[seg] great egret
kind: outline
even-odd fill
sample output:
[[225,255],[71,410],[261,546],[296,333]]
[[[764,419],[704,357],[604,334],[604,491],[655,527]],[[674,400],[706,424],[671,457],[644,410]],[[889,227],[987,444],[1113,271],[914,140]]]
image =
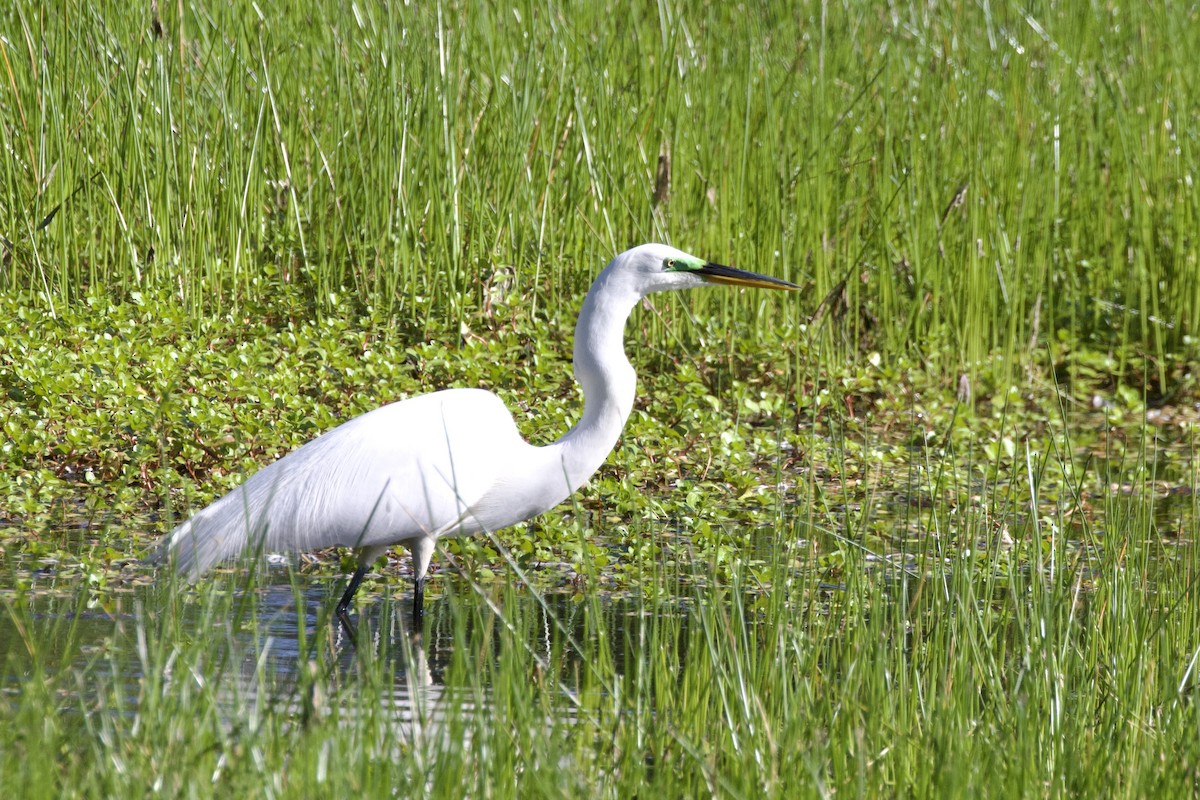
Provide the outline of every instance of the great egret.
[[333,547],[358,548],[358,566],[336,608],[336,614],[353,637],[348,608],[370,565],[389,547],[403,543],[412,553],[414,578],[413,627],[419,630],[426,573],[438,538],[498,530],[544,512],[566,499],[600,467],[617,441],[634,403],[636,376],[624,352],[623,331],[628,316],[639,300],[653,292],[699,287],[710,283],[777,289],[799,288],[786,281],[709,262],[661,244],[646,244],[618,254],[596,278],[582,305],[575,332],[574,371],[585,397],[582,419],[557,441],[541,447],[523,441],[508,410],[497,396],[480,389],[447,389],[386,405],[344,423],[258,471],[242,484],[174,529],[154,558],[173,560],[179,572],[193,581],[216,564],[244,552],[302,551]]

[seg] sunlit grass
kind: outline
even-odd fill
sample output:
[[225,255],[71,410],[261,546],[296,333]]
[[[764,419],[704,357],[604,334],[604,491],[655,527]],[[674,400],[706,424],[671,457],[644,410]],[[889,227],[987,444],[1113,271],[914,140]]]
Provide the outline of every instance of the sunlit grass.
[[[293,797],[314,792],[514,796],[662,792],[670,796],[820,796],[833,792],[935,796],[1177,795],[1191,785],[1200,756],[1196,736],[1194,558],[1175,559],[1141,536],[1151,504],[1127,497],[1100,514],[1112,546],[1081,553],[1078,544],[1047,536],[1013,547],[989,544],[976,556],[968,542],[991,535],[986,511],[939,557],[892,566],[820,535],[815,550],[840,554],[839,586],[777,552],[753,572],[737,568],[726,582],[697,561],[691,579],[673,597],[618,602],[595,595],[535,603],[528,588],[472,589],[461,580],[446,581],[424,637],[439,682],[427,690],[407,636],[403,600],[377,599],[363,608],[366,639],[357,652],[346,643],[327,612],[337,587],[298,605],[260,613],[257,589],[242,595],[237,572],[192,591],[169,582],[116,597],[108,613],[89,619],[80,594],[57,601],[48,594],[8,603],[3,621],[6,674],[24,676],[6,690],[3,776],[8,786],[74,796],[145,791],[208,797],[239,790]],[[271,651],[291,638],[301,643],[296,655]],[[405,691],[417,691],[415,708],[396,704]]]
[[[46,305],[77,298],[86,285],[130,292],[150,284],[171,286],[199,314],[235,307],[283,282],[299,285],[322,307],[333,293],[351,293],[407,320],[456,319],[487,303],[489,292],[509,285],[538,312],[579,296],[599,264],[630,243],[667,238],[687,249],[796,280],[813,290],[808,306],[759,298],[759,324],[794,324],[827,296],[822,337],[838,353],[940,342],[930,356],[965,372],[994,350],[1014,355],[1063,329],[1086,340],[1129,342],[1159,358],[1200,322],[1194,246],[1196,121],[1189,75],[1198,27],[1164,11],[1093,6],[1032,13],[1002,4],[883,9],[872,4],[747,12],[669,3],[615,16],[594,6],[320,5],[256,12],[254,6],[162,5],[157,18],[138,7],[103,8],[83,3],[59,15],[20,2],[5,12],[4,160],[0,164],[0,205],[7,220],[4,284],[39,294]],[[718,300],[747,314],[745,300]]]
[[[824,796],[1187,796],[1198,770],[1195,422],[1199,315],[1196,10],[1130,5],[660,3],[615,9],[592,4],[158,4],[41,6],[22,1],[0,10],[0,536],[7,552],[0,595],[0,786],[16,796]],[[296,578],[291,606],[270,601],[274,578],[232,571],[188,589],[127,563],[175,518],[336,422],[398,397],[455,384],[498,390],[532,441],[557,437],[578,415],[567,340],[589,279],[618,249],[663,239],[695,253],[802,283],[799,298],[736,292],[657,300],[636,312],[629,333],[640,397],[621,446],[584,494],[532,525],[446,546],[424,644],[440,689],[417,704],[419,734],[389,700],[420,681],[396,569],[368,581],[359,613],[378,636],[357,652],[340,643],[312,584],[336,593],[332,560]]]

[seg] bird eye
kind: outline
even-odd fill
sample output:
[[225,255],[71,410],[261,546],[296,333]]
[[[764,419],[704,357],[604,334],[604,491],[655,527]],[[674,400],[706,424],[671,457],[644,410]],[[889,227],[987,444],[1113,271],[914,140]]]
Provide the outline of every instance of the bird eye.
[[673,258],[668,258],[664,260],[664,268],[669,271],[670,270],[674,270],[676,267],[676,260]]

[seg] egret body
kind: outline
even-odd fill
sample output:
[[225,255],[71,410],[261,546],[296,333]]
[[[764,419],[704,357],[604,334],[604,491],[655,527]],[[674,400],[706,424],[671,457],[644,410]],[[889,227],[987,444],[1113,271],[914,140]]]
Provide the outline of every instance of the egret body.
[[638,300],[653,292],[700,287],[711,283],[781,289],[798,288],[789,282],[704,261],[662,244],[645,244],[617,255],[595,280],[584,301],[575,330],[574,369],[585,399],[581,420],[551,445],[535,446],[523,441],[509,411],[498,397],[481,389],[450,389],[419,396],[380,407],[340,425],[272,463],[174,529],[155,556],[173,561],[179,572],[193,581],[217,564],[246,552],[302,551],[334,547],[357,548],[359,564],[335,610],[340,620],[353,633],[347,608],[373,560],[390,547],[401,543],[411,551],[415,581],[413,604],[414,625],[420,624],[425,576],[438,538],[498,530],[537,515],[565,500],[599,468],[614,447],[634,404],[636,377],[623,349],[623,327]]

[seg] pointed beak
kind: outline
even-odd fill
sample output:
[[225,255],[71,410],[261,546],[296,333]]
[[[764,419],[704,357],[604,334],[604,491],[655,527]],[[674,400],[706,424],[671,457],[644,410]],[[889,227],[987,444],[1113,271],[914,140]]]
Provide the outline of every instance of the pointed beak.
[[706,262],[704,266],[692,272],[702,277],[708,282],[728,285],[785,290],[796,290],[800,287],[788,281],[711,262]]

